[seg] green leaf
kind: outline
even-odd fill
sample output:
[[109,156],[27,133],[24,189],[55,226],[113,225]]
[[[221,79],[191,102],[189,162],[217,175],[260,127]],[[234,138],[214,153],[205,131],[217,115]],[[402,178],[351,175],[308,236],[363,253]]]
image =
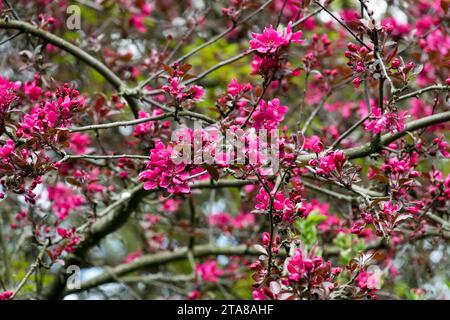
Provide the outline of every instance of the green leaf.
[[325,221],[327,218],[326,216],[318,214],[314,214],[314,211],[312,214],[308,215],[307,220],[305,220],[309,223],[313,225],[317,225],[318,224],[321,222]]

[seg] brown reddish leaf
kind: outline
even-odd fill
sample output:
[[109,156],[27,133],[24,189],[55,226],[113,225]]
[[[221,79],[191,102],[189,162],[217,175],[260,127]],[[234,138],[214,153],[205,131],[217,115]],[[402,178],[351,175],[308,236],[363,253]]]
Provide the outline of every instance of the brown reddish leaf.
[[380,262],[384,261],[386,255],[380,250],[376,250],[378,251],[373,252],[372,259]]
[[398,51],[398,47],[395,47],[395,48],[391,53],[386,60],[386,64],[387,63],[389,64],[393,58],[394,58]]
[[378,174],[372,177],[372,179],[373,179],[380,182],[385,183],[389,183],[389,179],[385,176],[381,174]]
[[197,76],[192,74],[186,74],[183,76],[183,80],[188,80],[197,78]]
[[207,170],[210,175],[213,179],[217,181],[220,177],[220,173],[219,172],[216,168],[212,166],[207,164],[203,164],[202,167],[206,170]]
[[261,86],[256,86],[255,91],[255,93],[257,97],[261,96],[263,90]]
[[80,186],[82,185],[74,178],[72,177],[66,177],[66,182],[68,182],[68,183],[79,187]]
[[188,72],[192,67],[192,65],[188,64],[184,64],[178,69],[184,73]]
[[162,64],[163,69],[171,76],[173,76],[174,72],[174,69],[168,65],[166,64]]
[[442,9],[445,13],[446,14],[447,14],[450,6],[450,0],[441,0],[440,3]]

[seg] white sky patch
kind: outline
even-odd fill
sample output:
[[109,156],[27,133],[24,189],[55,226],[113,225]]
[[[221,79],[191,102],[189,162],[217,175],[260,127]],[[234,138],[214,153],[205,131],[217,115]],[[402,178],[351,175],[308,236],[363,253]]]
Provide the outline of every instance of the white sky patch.
[[205,7],[205,2],[202,0],[193,0],[192,3],[192,5],[195,9],[200,10],[204,10],[206,6]]
[[119,127],[119,132],[124,136],[129,136],[133,133],[134,129],[134,127],[130,126],[125,127],[121,126],[123,127]]
[[390,15],[394,18],[395,18],[398,23],[402,24],[406,24],[408,21],[408,16],[401,10],[400,10],[396,7],[392,7],[391,10]]
[[205,209],[203,210],[207,216],[208,215],[217,214],[217,213],[226,212],[226,202],[222,200],[218,200],[218,201],[211,202],[207,202],[205,205]]
[[144,50],[144,47],[140,48],[138,46],[139,42],[137,41],[133,41],[129,39],[121,39],[119,42],[118,50],[117,50],[119,54],[126,54],[129,52],[133,53],[132,54],[134,59],[140,59],[142,56],[142,50]]
[[[318,19],[324,23],[330,22],[330,21],[334,20],[327,12],[323,11],[321,11],[318,15]],[[337,17],[339,17],[338,15]]]
[[430,260],[434,263],[439,263],[443,257],[444,253],[443,253],[442,249],[438,249],[431,252],[430,256]]
[[[377,22],[380,22],[383,17],[385,17],[388,6],[386,1],[382,0],[372,0],[367,3],[368,8],[374,12],[374,17]],[[399,22],[403,23],[407,22],[407,17],[400,9],[395,9],[393,13],[393,17],[397,19]],[[318,19],[324,23],[328,22],[333,21],[337,23],[326,11],[322,11],[317,15]],[[341,18],[340,12],[331,6],[331,11],[337,18]],[[359,5],[357,0],[356,4],[353,8],[359,12]],[[365,18],[368,16],[365,14]]]
[[367,2],[367,6],[369,9],[370,10],[374,12],[374,16],[373,16],[378,23],[379,23],[384,16],[385,16],[387,8],[388,7],[386,1],[382,0],[374,0]]

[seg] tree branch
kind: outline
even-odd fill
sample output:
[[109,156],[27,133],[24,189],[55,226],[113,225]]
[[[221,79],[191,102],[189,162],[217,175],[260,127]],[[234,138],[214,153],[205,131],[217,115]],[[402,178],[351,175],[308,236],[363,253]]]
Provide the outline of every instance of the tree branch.
[[[81,283],[80,289],[68,290],[63,294],[65,295],[86,290],[111,282],[115,281],[115,278],[123,276],[139,270],[155,266],[158,266],[182,260],[187,259],[189,251],[188,247],[183,247],[175,250],[144,255],[136,259],[129,263],[119,265],[95,277]],[[207,244],[209,245],[196,245],[193,249],[193,255],[198,258],[223,255],[228,256],[260,256],[261,252],[247,245],[225,246],[221,247]],[[159,280],[162,276],[161,273],[144,277],[134,277],[120,278],[125,282],[150,282]],[[166,280],[175,279],[178,281],[184,281],[191,278],[191,275],[180,275],[171,277],[165,276]],[[337,255],[341,252],[335,247],[330,247],[325,249],[328,256]],[[368,246],[367,250],[377,248],[381,245],[378,243]],[[282,253],[277,256],[283,256]],[[111,274],[114,274],[114,278]]]
[[[434,125],[450,121],[450,111],[447,111],[422,118],[411,122],[405,125],[405,129],[403,131],[392,134],[389,133],[381,136],[380,143],[376,148],[371,143],[367,143],[363,145],[343,150],[348,160],[364,157],[369,155],[380,151],[382,147],[387,145],[396,140],[402,137],[408,133],[414,131]],[[312,154],[301,155],[297,158],[299,163],[307,163],[311,159],[316,157],[316,153],[310,153]]]
[[[127,89],[127,85],[113,72],[104,64],[96,58],[69,42],[49,32],[37,28],[29,23],[21,21],[0,19],[0,28],[19,30],[44,40],[71,54],[91,67],[101,74],[115,89],[121,92]],[[137,117],[139,108],[139,103],[137,99],[130,94],[124,94],[125,99],[129,105],[135,117]]]
[[431,85],[431,86],[420,89],[406,94],[398,97],[395,101],[399,101],[414,97],[417,97],[426,92],[430,91],[449,90],[450,88],[448,85]]
[[[139,204],[144,197],[157,190],[143,190],[143,184],[139,184],[131,189],[123,192],[119,200],[118,200],[103,210],[99,215],[100,218],[92,224],[86,224],[79,228],[79,232],[84,231],[84,237],[81,243],[76,247],[75,251],[64,259],[67,266],[80,263],[90,248],[95,245],[103,238],[107,235],[113,232],[122,226],[136,209]],[[200,181],[194,182],[190,185],[192,189],[217,188],[241,187],[245,185],[257,183],[257,180],[227,180],[225,179],[214,182],[206,181]],[[44,295],[50,299],[57,299],[61,297],[65,289],[67,275],[61,270],[57,275],[55,280]]]
[[[119,277],[143,268],[160,265],[182,260],[187,259],[189,250],[187,247],[174,250],[141,256],[128,264],[123,264],[109,270]],[[222,247],[207,245],[198,245],[193,247],[193,256],[199,258],[214,255],[214,256],[221,255],[231,256],[260,255],[261,253],[254,249],[253,249],[246,245],[241,245],[226,247]],[[114,280],[110,273],[105,272],[97,276],[82,283],[80,289],[69,290],[63,294],[73,293],[89,289],[110,282]]]
[[130,155],[126,154],[116,155],[92,155],[88,154],[76,155],[69,154],[64,156],[62,160],[59,162],[65,162],[69,160],[86,159],[90,159],[99,160],[103,159],[107,160],[118,159],[134,159],[145,160],[149,160],[150,158],[149,156],[137,155]]
[[[176,112],[170,112],[155,116],[137,119],[132,120],[128,121],[120,121],[102,124],[91,125],[80,127],[76,127],[68,128],[69,132],[80,132],[92,130],[99,130],[120,127],[134,126],[135,125],[148,122],[161,120],[174,117]],[[212,119],[207,116],[194,112],[190,111],[180,111],[177,116],[184,117],[188,117],[205,121],[211,124],[215,123],[216,121]]]
[[343,200],[349,202],[353,202],[354,198],[351,196],[326,189],[316,185],[305,180],[302,180],[302,185],[303,185],[308,189],[310,189],[328,196],[335,198],[339,200]]

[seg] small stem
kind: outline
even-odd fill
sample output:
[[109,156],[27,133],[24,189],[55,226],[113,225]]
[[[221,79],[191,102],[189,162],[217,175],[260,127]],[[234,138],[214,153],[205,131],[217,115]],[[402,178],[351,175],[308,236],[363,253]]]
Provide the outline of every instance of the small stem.
[[[308,71],[305,75],[304,84],[301,102],[300,108],[299,119],[299,125],[302,120],[305,104],[306,94],[308,83],[309,76],[310,72]],[[305,124],[305,125],[302,130],[302,134],[303,132],[303,135],[307,128],[308,120]],[[323,104],[321,103],[324,102],[326,98],[324,98],[319,105],[319,106],[316,113],[317,113]],[[310,115],[311,120],[312,122],[312,119]]]
[[277,19],[276,28],[280,25],[281,20],[283,13],[284,10],[287,2],[287,0],[284,0],[280,11]]
[[396,96],[395,95],[398,91],[392,81],[387,72],[386,66],[385,65],[383,61],[381,56],[380,56],[379,52],[376,52],[376,56],[379,62],[384,75],[385,79],[387,79],[391,88],[392,95]]
[[257,100],[253,105],[253,107],[251,111],[245,120],[241,127],[242,128],[244,128],[247,124],[251,118],[256,109],[263,98],[265,93],[273,79],[275,72],[273,72],[273,73],[269,79],[265,81],[264,86],[263,84],[263,89],[260,95]]
[[206,170],[201,172],[188,177],[188,178],[185,179],[188,180],[194,179],[207,173],[209,172]]
[[272,263],[273,258],[272,249],[273,245],[274,225],[273,216],[274,195],[271,194],[271,190],[267,184],[262,178],[256,169],[251,165],[250,165],[256,176],[257,176],[258,180],[263,187],[265,191],[268,195],[270,200],[269,209],[268,214],[269,212],[269,228],[270,240],[268,249],[269,253],[268,268],[267,276],[269,277],[271,273]]

